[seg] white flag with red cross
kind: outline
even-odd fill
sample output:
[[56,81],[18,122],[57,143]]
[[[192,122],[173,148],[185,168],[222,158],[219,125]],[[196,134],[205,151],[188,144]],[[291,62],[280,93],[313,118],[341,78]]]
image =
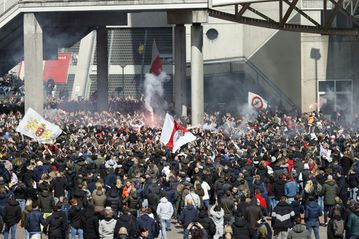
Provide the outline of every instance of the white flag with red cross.
[[196,136],[195,136],[190,132],[189,132],[187,128],[178,123],[172,116],[167,113],[166,116],[163,126],[160,141],[174,153],[182,146],[186,144],[195,140],[196,140]]

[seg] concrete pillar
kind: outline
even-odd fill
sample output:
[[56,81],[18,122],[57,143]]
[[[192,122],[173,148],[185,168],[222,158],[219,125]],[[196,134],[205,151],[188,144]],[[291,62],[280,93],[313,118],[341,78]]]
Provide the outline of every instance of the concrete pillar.
[[174,75],[174,85],[173,83],[174,89],[174,96],[175,111],[178,116],[187,116],[187,102],[186,79],[186,30],[184,24],[177,24],[174,29],[174,65],[175,70]]
[[43,35],[42,28],[36,18],[35,13],[24,13],[23,20],[24,18],[24,58],[25,70],[24,68],[25,76],[25,110],[31,107],[38,113],[43,116],[44,95],[43,88]]
[[108,89],[108,37],[107,30],[106,26],[99,26],[97,29],[97,65],[97,91],[98,95],[97,104],[97,110],[100,111],[104,111],[108,110],[108,94],[109,96]]
[[191,29],[191,97],[192,119],[192,125],[203,124],[204,110],[204,82],[203,61],[203,54],[202,50],[203,46],[203,26],[199,23],[193,23]]
[[75,77],[71,95],[71,99],[74,100],[78,100],[78,97],[82,97],[86,98],[87,94],[86,90],[89,90],[87,86],[90,80],[89,79],[89,73],[92,59],[93,55],[94,42],[95,38],[95,31],[92,31],[86,36],[81,40],[80,44],[77,64]]

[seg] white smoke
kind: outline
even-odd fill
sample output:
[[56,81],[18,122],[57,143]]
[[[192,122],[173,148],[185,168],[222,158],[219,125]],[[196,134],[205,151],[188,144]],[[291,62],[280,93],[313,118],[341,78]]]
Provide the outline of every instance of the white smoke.
[[166,73],[167,72],[162,71],[160,75],[157,76],[151,73],[147,73],[145,76],[144,86],[145,92],[145,106],[147,110],[152,114],[150,115],[157,115],[161,116],[167,110],[168,106],[168,105],[164,98],[164,83],[167,81],[168,77]]

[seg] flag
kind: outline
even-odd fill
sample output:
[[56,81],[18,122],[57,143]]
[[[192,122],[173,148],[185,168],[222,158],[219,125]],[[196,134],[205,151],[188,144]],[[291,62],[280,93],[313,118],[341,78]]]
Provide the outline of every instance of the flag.
[[175,121],[173,117],[167,113],[166,116],[163,126],[160,141],[172,150],[173,154],[174,153],[182,146],[186,144],[195,140],[196,140],[196,137],[183,126],[181,125],[176,121]]
[[248,92],[248,102],[249,106],[254,108],[258,110],[262,109],[266,109],[268,105],[266,100],[265,100],[260,96],[251,92]]
[[47,121],[35,111],[31,108],[29,108],[21,121],[16,129],[16,131],[31,138],[36,139],[38,142],[43,143],[52,143],[52,141],[58,137],[62,132],[62,131],[58,126]]
[[155,40],[153,41],[152,52],[152,58],[151,62],[150,73],[154,74],[155,76],[159,76],[161,74],[162,70],[162,65],[158,48],[157,47]]

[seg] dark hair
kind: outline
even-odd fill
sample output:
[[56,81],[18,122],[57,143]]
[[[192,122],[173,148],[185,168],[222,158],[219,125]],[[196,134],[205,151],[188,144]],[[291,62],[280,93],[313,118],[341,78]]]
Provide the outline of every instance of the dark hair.
[[195,239],[202,239],[203,237],[203,231],[199,228],[197,226],[193,226],[191,229],[191,233],[192,237],[190,238]]

